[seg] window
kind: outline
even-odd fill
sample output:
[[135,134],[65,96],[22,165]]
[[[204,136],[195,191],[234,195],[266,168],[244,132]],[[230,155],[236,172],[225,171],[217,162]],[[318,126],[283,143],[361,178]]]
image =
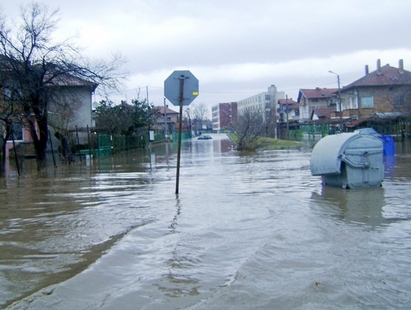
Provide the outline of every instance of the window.
[[350,109],[357,109],[357,98],[355,97],[350,97],[349,99]]
[[14,122],[12,126],[13,126],[13,134],[12,136],[11,134],[8,140],[11,141],[13,140],[13,136],[14,134],[14,140],[17,141],[23,141],[23,127],[22,123],[18,122]]
[[374,106],[373,101],[373,97],[371,96],[367,96],[369,97],[362,97],[361,100],[361,108],[373,108]]
[[397,94],[396,96],[395,94],[394,101],[394,106],[397,107],[403,107],[405,102],[405,98],[404,94]]

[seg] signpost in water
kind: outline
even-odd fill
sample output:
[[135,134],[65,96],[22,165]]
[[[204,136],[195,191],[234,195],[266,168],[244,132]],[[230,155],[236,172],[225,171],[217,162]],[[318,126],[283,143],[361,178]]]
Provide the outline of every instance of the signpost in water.
[[198,96],[199,92],[199,81],[191,72],[187,70],[181,71],[175,71],[165,80],[164,85],[164,96],[174,105],[179,105],[179,125],[178,146],[177,161],[176,184],[176,189],[175,193],[178,194],[179,190],[179,174],[180,166],[181,146],[182,128],[182,124],[183,106],[187,106]]

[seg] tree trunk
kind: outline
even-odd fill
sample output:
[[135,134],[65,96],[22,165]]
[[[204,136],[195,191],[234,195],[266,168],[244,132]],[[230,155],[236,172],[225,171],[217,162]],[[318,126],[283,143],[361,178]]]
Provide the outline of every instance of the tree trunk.
[[1,145],[1,150],[0,167],[0,177],[4,177],[5,176],[5,172],[6,156],[6,146],[7,140],[3,139],[3,137],[0,137]]
[[44,116],[40,116],[36,115],[38,133],[36,129],[36,123],[29,117],[28,121],[36,155],[37,168],[38,172],[46,167],[46,151],[48,135],[47,118]]
[[37,166],[38,172],[47,166],[47,160],[46,153],[48,137],[48,131],[47,120],[45,116],[44,115],[39,119],[37,121],[39,129],[39,138],[36,144],[35,143],[36,155]]
[[6,174],[6,163],[7,159],[6,154],[7,142],[9,139],[12,133],[12,129],[13,130],[11,125],[10,122],[5,122],[5,135],[0,137],[1,145],[1,149],[0,168],[0,177],[4,177]]

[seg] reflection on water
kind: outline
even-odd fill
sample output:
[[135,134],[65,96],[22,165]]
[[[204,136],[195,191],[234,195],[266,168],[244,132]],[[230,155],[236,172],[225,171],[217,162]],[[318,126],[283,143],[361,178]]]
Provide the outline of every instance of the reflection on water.
[[296,150],[269,150],[243,156],[238,155],[225,135],[214,135],[212,140],[189,140],[182,143],[180,194],[174,195],[176,159],[175,145],[169,144],[99,159],[89,166],[84,163],[36,174],[28,171],[21,179],[14,175],[0,181],[0,307],[20,299],[11,309],[266,309],[408,309],[410,301],[411,271],[409,267],[409,251],[411,245],[411,158],[408,145],[396,146],[397,153],[394,158],[385,158],[385,179],[381,188],[350,190],[322,186],[320,177],[311,176],[309,165],[311,142]]
[[383,159],[384,165],[384,178],[389,179],[393,178],[395,170],[395,164],[396,158],[394,155],[390,155],[388,156],[384,156],[384,161]]
[[338,211],[338,217],[342,220],[353,223],[366,224],[376,226],[383,224],[386,222],[382,214],[382,208],[385,204],[383,188],[376,188],[352,190],[346,190],[336,187],[322,186],[320,194],[314,193],[312,197],[316,204],[324,206],[328,208],[333,208]]

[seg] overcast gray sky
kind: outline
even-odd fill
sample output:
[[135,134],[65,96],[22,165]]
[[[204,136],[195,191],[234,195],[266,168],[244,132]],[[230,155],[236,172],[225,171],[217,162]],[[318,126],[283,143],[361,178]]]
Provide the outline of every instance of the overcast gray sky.
[[[332,70],[340,75],[342,86],[350,83],[364,75],[364,66],[368,64],[371,71],[375,70],[377,59],[381,59],[382,65],[388,64],[397,67],[399,59],[403,59],[405,69],[411,71],[411,1],[407,0],[254,0],[119,0],[115,1],[101,0],[44,0],[39,2],[60,10],[59,35],[67,37],[78,34],[78,42],[90,57],[108,57],[112,52],[119,52],[128,59],[127,68],[129,78],[123,92],[112,96],[115,100],[136,98],[140,89],[140,99],[145,99],[148,88],[149,101],[157,105],[163,105],[164,81],[174,70],[190,70],[199,80],[200,94],[194,103],[204,103],[210,106],[222,102],[237,101],[267,90],[268,86],[274,84],[290,98],[296,99],[300,88],[337,87],[337,77],[327,71]],[[18,16],[20,6],[29,2],[20,0],[2,1],[2,7],[6,16]]]

